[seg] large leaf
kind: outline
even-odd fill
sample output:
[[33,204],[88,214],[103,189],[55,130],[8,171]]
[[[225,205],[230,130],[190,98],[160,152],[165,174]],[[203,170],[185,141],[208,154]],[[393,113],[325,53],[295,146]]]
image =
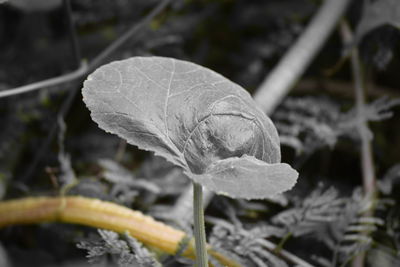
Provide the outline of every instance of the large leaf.
[[[170,58],[154,57],[136,57],[130,59],[114,62],[103,66],[90,75],[84,84],[83,93],[84,100],[91,112],[92,118],[106,131],[116,134],[142,149],[152,151],[183,168],[188,176],[197,182],[217,192],[222,192],[232,197],[261,198],[288,190],[294,185],[297,175],[296,171],[277,171],[277,167],[285,170],[289,167],[280,163],[280,147],[277,132],[272,122],[256,105],[249,94],[244,89],[215,72],[195,64]],[[218,170],[224,166],[225,160],[230,160],[228,164],[239,171],[224,172],[223,178],[212,187],[210,181],[218,178]],[[233,186],[227,186],[228,175],[230,176]],[[263,193],[259,190],[255,193],[254,188],[267,188]],[[264,173],[266,179],[261,179]]]

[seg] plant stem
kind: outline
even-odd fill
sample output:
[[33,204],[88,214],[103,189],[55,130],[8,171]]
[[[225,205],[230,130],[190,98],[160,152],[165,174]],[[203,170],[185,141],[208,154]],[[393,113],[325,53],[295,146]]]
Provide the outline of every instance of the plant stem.
[[280,253],[283,248],[283,247],[287,240],[289,240],[292,236],[292,232],[288,232],[281,240],[277,245],[275,249],[273,250],[277,253]]
[[196,267],[208,267],[208,261],[206,245],[206,240],[204,220],[204,212],[202,196],[202,185],[193,182],[193,192],[194,226],[194,232],[196,252]]
[[[351,64],[353,76],[355,91],[356,104],[358,129],[361,141],[361,161],[362,177],[364,193],[364,197],[373,203],[377,195],[376,182],[373,155],[371,144],[371,138],[367,135],[368,123],[365,113],[365,107],[366,99],[365,92],[364,75],[362,66],[357,47],[353,47],[351,51]],[[341,21],[341,30],[343,38],[346,43],[351,43],[353,40],[353,35],[349,26],[345,21]],[[352,265],[354,267],[361,267],[365,265],[365,259],[366,255],[364,251],[354,257]],[[369,209],[363,216],[371,216],[374,212],[374,205]],[[371,234],[368,231],[363,233],[366,235]]]
[[[364,75],[362,66],[357,47],[354,47],[351,52],[351,64],[354,82],[357,114],[358,122],[357,126],[361,141],[361,165],[363,182],[364,196],[373,200],[376,196],[377,192],[376,187],[376,182],[373,155],[371,144],[371,137],[367,134],[368,126],[368,122],[365,113],[366,98],[365,93]],[[341,24],[341,29],[344,41],[347,43],[351,43],[353,39],[353,36],[348,24],[343,21]]]
[[[169,218],[174,219],[176,223],[179,223],[179,226],[183,229],[190,229],[193,221],[193,186],[189,183],[184,189],[176,201],[172,209],[168,213]],[[203,187],[202,193],[203,207],[207,207],[214,195],[214,193],[206,188]]]
[[[365,117],[365,112],[364,108],[365,104],[365,96],[363,88],[362,74],[361,65],[359,57],[358,49],[354,48],[351,54],[352,67],[355,85],[356,103],[356,108],[357,112],[359,133],[361,138],[361,161],[362,177],[364,192],[364,197],[368,199],[373,200],[374,196],[376,192],[375,179],[375,175],[372,151],[370,138],[367,136],[366,131],[368,127]],[[360,267],[365,266],[365,252],[363,251],[353,259],[352,267]],[[371,210],[364,216],[368,216],[373,213],[373,210]]]
[[[67,196],[63,197],[31,197],[14,200],[0,201],[0,228],[12,225],[37,223],[46,222],[59,222],[77,224],[114,231],[122,234],[127,231],[134,237],[144,244],[162,251],[166,253],[174,255],[178,251],[181,241],[186,235],[183,231],[175,229],[163,223],[156,221],[151,217],[117,204],[110,202],[78,196]],[[223,266],[236,267],[243,267],[240,263],[218,252],[208,245],[208,253],[218,260]],[[194,242],[192,238],[187,248],[182,254],[182,256],[194,259],[195,256]]]
[[368,129],[368,125],[365,116],[365,95],[363,81],[363,75],[360,61],[359,56],[358,49],[354,48],[351,54],[351,58],[353,74],[355,83],[356,105],[359,126],[359,132],[361,139],[361,161],[363,177],[363,182],[364,192],[366,197],[373,198],[376,193],[376,186],[374,165],[370,138],[367,134],[366,129]]

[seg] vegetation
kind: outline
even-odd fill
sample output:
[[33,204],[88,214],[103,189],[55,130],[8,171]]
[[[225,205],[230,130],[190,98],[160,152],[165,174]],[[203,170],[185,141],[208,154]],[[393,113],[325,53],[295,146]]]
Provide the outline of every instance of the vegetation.
[[0,2],[0,266],[260,266],[400,266],[400,222],[398,184],[400,176],[400,100],[398,72],[399,67],[400,5],[397,0],[351,0],[189,1],[180,0],[144,1],[5,0]]

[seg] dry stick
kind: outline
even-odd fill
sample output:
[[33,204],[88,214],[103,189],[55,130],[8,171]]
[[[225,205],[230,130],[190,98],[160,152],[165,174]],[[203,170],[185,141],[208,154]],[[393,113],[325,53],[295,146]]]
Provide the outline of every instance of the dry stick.
[[[70,196],[68,197],[30,197],[17,200],[11,200],[0,202],[0,228],[17,224],[27,224],[45,222],[59,222],[77,224],[111,230],[120,233],[125,233],[126,231],[141,242],[151,247],[156,248],[170,254],[174,254],[180,249],[180,243],[186,235],[184,232],[173,228],[139,212],[114,203],[100,200],[77,196]],[[207,246],[208,252],[222,264],[231,267],[241,267],[240,264]],[[182,255],[189,258],[195,258],[194,243],[191,239]]]
[[76,70],[72,72],[56,77],[37,82],[22,86],[7,90],[1,91],[0,92],[0,98],[3,98],[30,92],[56,85],[62,84],[67,82],[72,81],[84,76],[88,71],[88,65],[83,62],[80,67]]
[[145,26],[150,23],[152,19],[156,16],[168,5],[171,0],[164,0],[157,5],[147,16],[137,23],[134,24],[129,30],[103,50],[102,52],[86,65],[82,64],[80,68],[70,73],[65,74],[60,76],[48,79],[22,86],[11,89],[0,91],[0,98],[12,96],[30,92],[38,90],[45,88],[51,87],[76,80],[83,77],[98,67],[114,52],[124,44],[135,34]]
[[[357,119],[357,126],[361,141],[361,162],[364,197],[369,200],[373,201],[377,194],[376,187],[375,171],[373,158],[371,144],[371,139],[367,133],[368,123],[365,113],[365,106],[366,102],[364,78],[363,70],[361,64],[357,47],[353,47],[351,51],[351,64],[354,83],[356,103]],[[348,44],[353,41],[353,35],[347,23],[343,22],[341,24],[341,30],[344,41]],[[365,252],[362,252],[353,259],[353,267],[363,267],[365,259]],[[373,214],[373,206],[365,215],[366,216]]]
[[254,99],[262,108],[269,115],[289,92],[296,81],[300,78],[331,33],[339,19],[345,11],[351,0],[325,0],[322,6],[300,37],[280,61],[278,65],[274,68],[255,92]]
[[[325,0],[323,6],[321,7],[304,32],[279,63],[258,88],[255,93],[254,99],[268,115],[272,113],[276,107],[289,92],[295,82],[299,79],[331,33],[340,17],[342,16],[351,0]],[[190,184],[177,200],[171,212],[174,218],[179,218],[178,221],[190,223],[193,212],[192,205],[189,205],[193,197],[192,187]],[[203,200],[205,208],[213,198],[214,193],[206,189],[203,193]]]

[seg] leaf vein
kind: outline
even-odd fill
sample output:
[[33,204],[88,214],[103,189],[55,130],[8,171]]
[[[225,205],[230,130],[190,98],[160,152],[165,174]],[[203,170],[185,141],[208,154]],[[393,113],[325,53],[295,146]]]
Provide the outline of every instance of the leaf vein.
[[169,139],[169,134],[167,118],[168,106],[170,95],[170,93],[172,82],[174,75],[176,67],[176,65],[175,60],[172,60],[173,67],[173,71],[171,73],[169,83],[168,85],[166,97],[164,107],[164,122],[166,134],[166,135]]

